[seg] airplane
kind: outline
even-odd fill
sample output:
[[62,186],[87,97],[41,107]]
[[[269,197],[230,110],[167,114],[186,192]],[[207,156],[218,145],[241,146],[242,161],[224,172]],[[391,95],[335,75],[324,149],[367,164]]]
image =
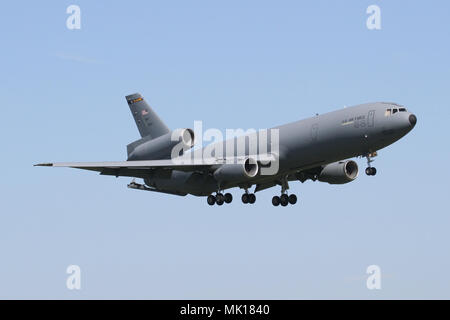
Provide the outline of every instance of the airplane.
[[[233,198],[230,192],[223,194],[225,190],[238,187],[244,190],[241,199],[244,204],[253,204],[256,200],[256,192],[277,186],[281,187],[281,194],[272,198],[272,205],[285,207],[297,203],[297,195],[288,193],[290,182],[297,181],[304,182],[308,180],[326,182],[330,184],[344,184],[355,180],[358,175],[358,164],[349,158],[364,157],[368,160],[365,172],[368,176],[376,176],[377,170],[371,164],[378,151],[392,144],[402,138],[414,128],[417,122],[417,117],[403,106],[395,103],[383,102],[368,103],[349,107],[286,124],[270,129],[275,135],[255,148],[251,149],[245,139],[260,134],[250,133],[243,136],[244,148],[232,147],[225,156],[216,150],[225,150],[226,143],[214,148],[211,156],[199,161],[185,161],[195,159],[195,150],[188,150],[194,146],[195,137],[193,129],[184,129],[170,130],[139,93],[126,96],[126,100],[139,131],[141,138],[127,145],[128,161],[39,163],[34,166],[67,167],[96,171],[102,175],[132,177],[132,181],[128,188],[184,196],[188,194],[206,198],[209,205],[221,205],[231,203]],[[143,178],[144,184],[135,183],[135,178]],[[264,170],[268,172],[271,167],[276,168],[269,174],[262,174]],[[174,153],[174,148],[181,144],[182,148]],[[232,138],[232,142],[237,143],[238,138]],[[264,141],[259,136],[256,141]],[[208,146],[197,150],[204,151]],[[253,192],[248,191],[255,185]]]

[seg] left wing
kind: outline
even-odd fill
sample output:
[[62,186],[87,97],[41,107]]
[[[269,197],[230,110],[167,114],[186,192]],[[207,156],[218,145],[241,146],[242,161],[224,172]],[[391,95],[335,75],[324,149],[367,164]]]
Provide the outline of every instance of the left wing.
[[[123,176],[136,177],[143,177],[147,176],[150,170],[162,169],[171,170],[177,170],[189,172],[199,171],[210,172],[215,170],[222,165],[230,162],[223,158],[222,159],[214,158],[193,159],[187,158],[174,158],[176,159],[158,160],[117,161],[95,162],[73,162],[43,163],[37,164],[34,166],[57,167],[67,167],[80,169],[100,172],[101,175]],[[258,161],[270,161],[275,159],[272,155],[259,155],[254,157]],[[244,161],[249,157],[234,157],[233,161],[237,162]]]
[[168,160],[153,160],[131,161],[84,162],[73,162],[45,163],[37,164],[34,166],[57,167],[67,167],[100,172],[102,175],[125,176],[142,177],[147,175],[149,170],[160,169],[174,169],[182,171],[208,171],[215,166],[220,165],[220,163],[204,162],[200,163],[188,163],[188,164],[180,162],[178,163],[170,159]]

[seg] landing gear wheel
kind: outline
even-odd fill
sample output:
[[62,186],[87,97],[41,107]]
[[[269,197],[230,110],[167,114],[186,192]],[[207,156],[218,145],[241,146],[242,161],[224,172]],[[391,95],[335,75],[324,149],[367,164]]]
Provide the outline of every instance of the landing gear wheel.
[[366,168],[365,173],[369,176],[375,176],[377,172],[376,168],[371,166],[371,164],[374,160],[371,159],[376,156],[377,156],[377,152],[375,151],[376,152],[372,152],[365,155],[366,159],[367,159],[367,163],[368,167]]
[[220,206],[223,205],[223,204],[225,200],[225,198],[223,194],[219,193],[216,196],[216,204]]
[[213,205],[216,203],[216,199],[215,196],[211,195],[210,194],[207,198],[207,203],[212,206]]
[[279,196],[275,196],[272,198],[272,202],[273,206],[279,206],[280,204],[280,198]]
[[295,194],[291,194],[290,196],[289,194],[288,200],[291,205],[292,205],[296,204],[297,200],[297,196]]
[[249,195],[246,193],[244,193],[241,198],[242,202],[245,204],[247,204],[249,201]]
[[280,198],[280,202],[282,206],[287,206],[289,202],[289,198],[287,194],[282,194]]
[[231,203],[233,198],[231,194],[230,193],[226,193],[224,196],[224,199],[225,203],[229,204],[230,203]]
[[255,194],[251,193],[253,194],[249,194],[248,197],[248,201],[250,204],[254,204],[256,200],[256,198]]

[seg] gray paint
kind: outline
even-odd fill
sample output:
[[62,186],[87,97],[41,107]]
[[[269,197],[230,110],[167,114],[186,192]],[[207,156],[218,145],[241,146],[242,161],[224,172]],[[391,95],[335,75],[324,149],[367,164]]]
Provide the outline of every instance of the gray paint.
[[[279,131],[280,142],[279,169],[278,174],[271,176],[258,176],[242,181],[230,181],[220,184],[222,190],[235,187],[248,187],[256,185],[255,192],[280,184],[281,179],[287,176],[289,181],[296,180],[303,181],[315,172],[320,172],[323,166],[338,161],[375,152],[395,142],[407,134],[414,126],[417,119],[409,112],[398,112],[389,116],[384,116],[387,108],[404,108],[394,103],[376,102],[350,107],[276,127]],[[218,183],[212,173],[223,165],[219,160],[212,164],[184,165],[175,164],[170,160],[153,160],[151,161],[133,161],[90,163],[54,163],[41,165],[77,168],[98,171],[104,175],[127,176],[143,178],[147,186],[152,190],[182,195],[189,194],[200,196],[205,196],[217,191]],[[143,127],[141,123],[137,121],[138,128],[141,134],[147,134],[145,141],[169,132],[169,130],[143,100],[130,105],[130,110],[138,112],[143,108],[147,108],[152,115],[151,126]],[[142,97],[139,95],[127,96],[127,101]],[[243,154],[237,154],[235,149],[235,156],[243,156]],[[244,153],[248,155],[248,149]]]
[[133,117],[140,133],[141,137],[145,137],[149,136],[153,139],[165,134],[169,133],[170,130],[147,103],[139,93],[137,93],[126,96],[126,99]]

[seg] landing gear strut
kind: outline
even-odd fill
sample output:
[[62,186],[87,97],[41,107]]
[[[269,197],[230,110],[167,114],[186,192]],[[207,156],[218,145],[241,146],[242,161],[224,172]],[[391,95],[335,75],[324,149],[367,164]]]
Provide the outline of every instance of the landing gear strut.
[[280,205],[284,207],[290,204],[294,205],[297,201],[297,196],[294,194],[288,195],[286,191],[289,189],[288,181],[286,176],[282,181],[282,185],[281,196],[274,196],[272,199],[272,203],[274,206],[278,206]]
[[376,168],[371,166],[371,163],[375,160],[371,159],[377,155],[375,151],[374,153],[370,153],[366,155],[367,163],[368,166],[365,171],[366,175],[371,176],[375,176],[377,172]]

